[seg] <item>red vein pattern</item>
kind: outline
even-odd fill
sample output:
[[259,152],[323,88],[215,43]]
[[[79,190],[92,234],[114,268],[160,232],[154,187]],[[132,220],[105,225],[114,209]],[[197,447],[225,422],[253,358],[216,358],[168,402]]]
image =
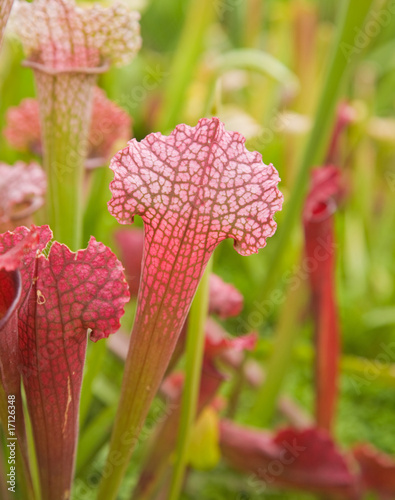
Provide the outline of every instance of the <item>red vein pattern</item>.
[[[98,159],[103,163],[109,160],[117,142],[130,140],[131,132],[131,119],[127,113],[106,97],[105,91],[95,86],[93,97],[91,126],[88,141],[88,159],[87,166],[94,160],[96,165]],[[4,135],[14,149],[24,152],[30,152],[41,156],[43,151],[39,110],[39,104],[36,99],[26,98],[17,106],[7,109],[6,124]]]
[[226,238],[234,238],[236,250],[243,255],[250,255],[266,245],[266,238],[274,233],[276,226],[272,214],[281,209],[282,197],[276,186],[279,181],[278,174],[272,165],[263,165],[260,154],[248,152],[244,146],[245,139],[238,134],[226,132],[219,119],[204,119],[194,128],[181,125],[168,137],[153,133],[139,143],[135,140],[130,141],[129,145],[115,156],[110,166],[115,175],[110,187],[113,197],[109,204],[109,211],[123,224],[131,223],[135,214],[141,215],[145,224],[145,241],[142,277],[138,303],[137,320],[139,335],[143,335],[148,323],[153,324],[161,333],[161,337],[168,340],[178,334],[174,321],[182,325],[198,283],[208,260],[215,247]]
[[121,224],[132,223],[134,214],[142,215],[145,225],[145,240],[142,285],[139,295],[138,315],[144,315],[143,325],[158,312],[162,297],[166,294],[166,314],[161,328],[163,337],[175,335],[172,324],[167,328],[166,319],[182,318],[190,302],[208,259],[219,242],[229,237],[235,239],[235,249],[243,255],[250,255],[266,245],[266,238],[274,233],[276,225],[273,219],[274,212],[281,209],[282,197],[276,187],[279,179],[274,167],[264,165],[259,154],[246,151],[244,147],[244,138],[238,134],[225,132],[222,124],[216,119],[210,120],[202,119],[196,128],[180,126],[168,137],[152,133],[139,144],[133,139],[127,147],[115,156],[111,164],[115,177],[110,186],[113,196],[109,206],[110,211]]
[[[129,229],[122,229],[115,232],[114,236],[120,252],[120,256],[125,268],[128,283],[131,296],[137,296],[140,283],[141,273],[141,266],[143,254],[144,240],[144,231],[139,228],[131,228]],[[230,317],[236,316],[241,312],[243,305],[243,296],[233,285],[225,282],[213,272],[210,276],[209,297],[209,314],[213,314],[217,315],[222,319],[226,319]]]
[[[235,248],[241,255],[250,255],[266,245],[266,238],[274,233],[276,226],[272,215],[282,207],[282,196],[277,187],[279,178],[274,166],[263,164],[260,153],[246,151],[245,140],[240,134],[225,131],[224,126],[217,118],[200,120],[196,127],[180,125],[167,137],[159,133],[151,134],[139,143],[134,139],[112,159],[110,166],[114,172],[114,179],[109,186],[113,196],[109,204],[110,213],[122,224],[132,223],[134,215],[141,215],[145,228],[145,243],[137,310],[125,372],[123,389],[111,448],[123,452],[126,458],[132,451],[129,443],[120,443],[123,429],[130,429],[134,438],[138,436],[151,402],[161,382],[204,269],[215,247],[225,238],[234,238]],[[114,473],[120,482],[125,466],[124,462]],[[98,498],[107,500],[109,493],[103,485]]]
[[2,0],[0,4],[0,49],[2,42],[3,36],[5,29],[11,10],[13,4],[13,0]]
[[[43,500],[64,500],[69,499],[78,431],[78,410],[87,339],[87,331],[91,329],[90,338],[95,341],[115,332],[119,327],[119,320],[123,313],[123,308],[129,297],[120,262],[108,248],[91,237],[87,249],[73,253],[67,247],[56,242],[51,245],[48,258],[41,252],[28,252],[22,260],[21,270],[23,289],[18,321],[20,366],[26,393],[29,412],[32,423],[40,472],[42,495]],[[26,228],[19,228],[15,233],[7,233],[1,236],[0,250],[6,251],[30,233]],[[52,236],[48,226],[39,228],[41,251],[46,247]]]
[[[132,228],[128,229],[122,229],[115,232],[115,239],[119,248],[121,260],[124,266],[131,296],[137,296],[139,288],[141,275],[141,265],[143,253],[144,239],[144,231],[139,228]],[[209,314],[214,314],[223,319],[238,315],[241,311],[243,306],[243,297],[239,291],[232,285],[223,281],[219,276],[211,272],[209,287]],[[167,369],[167,373],[171,372],[178,362],[184,350],[185,346],[188,318],[181,331]]]

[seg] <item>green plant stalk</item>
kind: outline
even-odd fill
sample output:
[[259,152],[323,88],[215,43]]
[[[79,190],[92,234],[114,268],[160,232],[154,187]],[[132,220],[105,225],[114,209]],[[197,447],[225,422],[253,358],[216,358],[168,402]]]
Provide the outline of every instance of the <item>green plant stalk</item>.
[[179,497],[187,463],[187,455],[190,436],[196,415],[200,384],[202,363],[204,350],[205,328],[208,310],[209,296],[209,279],[212,267],[212,258],[211,258],[204,273],[192,305],[189,318],[187,335],[186,352],[185,385],[184,385],[181,410],[179,431],[176,449],[176,457],[174,465],[169,495],[169,500],[177,500]]
[[91,464],[95,456],[103,446],[107,442],[111,432],[111,427],[115,417],[116,411],[116,406],[109,406],[111,407],[106,407],[96,416],[92,420],[86,427],[79,440],[77,457],[76,462],[76,475],[82,476],[85,469],[89,464]]
[[[82,231],[81,223],[82,219],[82,211],[81,200],[83,195],[82,188],[84,164],[83,159],[77,159],[72,163],[67,159],[65,164],[63,159],[68,158],[69,146],[69,141],[65,138],[59,141],[53,140],[52,133],[46,142],[46,149],[44,157],[44,164],[48,180],[47,205],[47,220],[53,232],[55,239],[69,246],[75,252],[80,246]],[[64,167],[66,175],[64,175],[62,170]]]
[[28,500],[35,500],[36,497],[29,468],[27,469],[25,461],[19,448],[17,446],[16,453],[16,470],[20,472],[17,478],[18,483],[17,486],[22,492],[22,498]]
[[252,421],[249,423],[261,427],[265,427],[269,426],[276,409],[278,397],[288,369],[291,362],[293,350],[299,329],[298,322],[298,318],[306,296],[303,292],[303,284],[300,280],[298,285],[288,290],[286,299],[281,310],[280,319],[276,333],[274,344],[274,348],[267,368],[265,380],[263,384],[259,389],[256,395],[255,403],[251,412]]
[[97,73],[101,72],[103,68],[94,68],[90,70],[77,70],[73,72],[50,72],[43,66],[27,61],[25,65],[32,67],[34,72],[40,108],[40,116],[43,133],[44,165],[47,174],[48,184],[46,205],[47,211],[46,217],[56,240],[69,246],[71,250],[76,251],[81,247],[83,224],[83,184],[86,158],[87,154],[94,84],[96,83]]
[[350,47],[355,47],[356,32],[363,27],[371,6],[370,0],[350,0],[342,4],[342,11],[339,16],[338,31],[320,98],[312,129],[303,154],[291,195],[284,207],[284,217],[273,239],[267,261],[267,273],[262,288],[264,297],[269,293],[277,279],[282,268],[281,264],[288,248],[288,244],[292,234],[293,227],[300,219],[303,202],[308,184],[310,168],[323,163],[329,141],[337,103],[344,83],[347,71],[358,55],[359,50],[351,51]]
[[82,385],[80,403],[79,425],[81,430],[83,428],[88,416],[88,414],[93,397],[92,388],[96,376],[100,373],[107,351],[107,346],[105,342],[99,342],[90,346],[89,345],[84,370],[84,375]]
[[113,178],[113,173],[109,167],[100,167],[95,169],[91,173],[91,184],[87,201],[84,212],[84,245],[88,242],[91,235],[95,236],[97,239],[107,245],[111,245],[112,243],[108,226],[110,224],[114,225],[114,218],[109,214],[107,210],[103,210],[111,196],[109,185]]
[[156,129],[165,132],[177,125],[179,117],[184,105],[187,89],[195,71],[197,62],[202,50],[204,35],[214,15],[215,9],[214,7],[215,3],[210,0],[190,0],[185,22],[180,38],[170,71],[172,78],[168,79],[168,84],[165,91],[163,102],[156,125]]

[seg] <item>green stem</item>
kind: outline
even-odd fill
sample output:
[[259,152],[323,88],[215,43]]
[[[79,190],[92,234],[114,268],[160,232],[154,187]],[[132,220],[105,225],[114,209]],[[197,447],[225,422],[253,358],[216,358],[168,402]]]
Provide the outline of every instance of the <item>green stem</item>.
[[177,500],[180,493],[187,463],[187,456],[189,440],[191,431],[196,415],[199,391],[204,348],[205,329],[205,325],[207,317],[209,294],[209,278],[212,267],[212,258],[211,258],[201,281],[191,308],[188,325],[187,341],[186,346],[186,369],[184,390],[183,392],[179,431],[176,450],[176,456],[169,496],[169,500]]
[[[40,113],[43,132],[44,158],[44,164],[48,179],[47,202],[47,219],[54,233],[55,239],[69,246],[74,252],[80,248],[82,239],[83,193],[83,185],[85,165],[87,153],[93,91],[97,76],[94,71],[67,72],[51,73],[47,71],[45,67],[28,62],[27,65],[32,66],[34,70],[40,108]],[[97,74],[102,70],[98,67]]]
[[274,348],[267,368],[265,381],[257,393],[255,403],[251,412],[252,418],[251,423],[260,427],[265,427],[269,425],[274,414],[277,404],[277,400],[286,374],[291,362],[293,350],[298,330],[298,317],[303,303],[304,297],[302,284],[299,280],[298,286],[289,289],[287,296],[282,309],[274,343]]
[[69,145],[67,140],[58,141],[51,138],[46,143],[47,146],[44,158],[44,165],[47,173],[48,181],[47,206],[47,214],[48,222],[54,234],[55,239],[67,245],[74,251],[79,248],[81,239],[81,218],[82,214],[80,201],[82,197],[82,185],[83,161],[75,161],[73,165],[66,165],[63,161],[64,158],[68,158],[67,154]]
[[80,428],[82,430],[87,420],[88,415],[93,398],[92,388],[97,375],[101,372],[104,360],[107,353],[107,346],[105,342],[99,342],[93,345],[89,345],[85,364],[83,380],[81,392],[80,404],[79,423]]
[[214,3],[210,0],[190,0],[188,9],[184,26],[173,61],[170,72],[172,76],[165,91],[163,103],[156,126],[157,130],[165,131],[174,127],[178,122],[180,113],[184,105],[187,88],[192,78],[202,49],[204,34],[214,14]]
[[111,196],[109,185],[112,180],[114,175],[111,169],[107,167],[99,167],[90,172],[91,178],[91,184],[87,201],[84,212],[84,245],[88,242],[91,235],[95,236],[97,239],[107,245],[111,245],[112,241],[110,236],[112,232],[111,230],[114,225],[114,219],[107,210],[103,211],[103,207],[107,207],[107,203]]
[[271,290],[282,268],[281,263],[286,254],[294,225],[299,219],[309,179],[309,172],[312,166],[323,164],[329,140],[337,102],[343,85],[348,68],[360,52],[355,45],[356,34],[363,26],[371,6],[370,0],[350,0],[343,3],[339,23],[339,27],[324,85],[321,94],[312,130],[306,145],[291,196],[284,207],[284,217],[272,242],[267,265],[267,273],[262,288],[264,296]]
[[86,427],[80,437],[78,445],[78,452],[76,462],[76,474],[81,477],[86,467],[91,464],[95,457],[95,456],[108,440],[111,432],[111,426],[116,414],[116,406],[109,406],[111,407],[106,407],[96,416],[92,420]]

